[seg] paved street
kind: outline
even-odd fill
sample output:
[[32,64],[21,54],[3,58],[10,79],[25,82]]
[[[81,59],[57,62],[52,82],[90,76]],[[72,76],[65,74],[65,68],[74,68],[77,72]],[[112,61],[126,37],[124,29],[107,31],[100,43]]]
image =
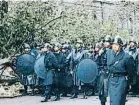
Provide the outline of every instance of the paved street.
[[[50,101],[46,103],[41,103],[40,100],[42,100],[42,97],[38,96],[25,96],[23,97],[19,97],[11,99],[0,99],[0,105],[100,105],[99,101],[97,96],[93,96],[88,98],[89,99],[82,99],[81,95],[78,99],[76,99],[62,98],[61,100],[56,102]],[[139,105],[139,98],[131,97],[126,98],[128,99],[128,103],[127,101],[126,105]],[[109,105],[109,103],[106,104]]]

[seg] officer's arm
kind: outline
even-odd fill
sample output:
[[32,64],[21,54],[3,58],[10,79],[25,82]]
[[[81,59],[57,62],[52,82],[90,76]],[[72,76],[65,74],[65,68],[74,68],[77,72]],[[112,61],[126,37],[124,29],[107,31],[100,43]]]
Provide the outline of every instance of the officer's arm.
[[126,60],[126,69],[129,76],[129,77],[133,77],[135,73],[136,70],[135,69],[134,60],[132,56],[128,56],[130,57]]
[[66,62],[65,60],[66,64],[69,64],[70,61],[72,56],[72,51],[66,58]]
[[64,68],[66,64],[66,57],[62,57],[61,65],[60,63],[59,66],[60,69],[64,69]]
[[58,69],[58,61],[56,57],[54,57],[56,56],[52,54],[50,58],[50,62],[51,62],[53,67],[56,69]]
[[108,51],[107,51],[100,56],[98,56],[99,61],[99,65],[102,70],[106,72],[108,72],[107,65],[107,58],[109,55],[108,56]]
[[49,53],[47,53],[45,54],[44,63],[46,68],[51,68],[52,67],[52,63],[50,61],[50,57],[51,57]]

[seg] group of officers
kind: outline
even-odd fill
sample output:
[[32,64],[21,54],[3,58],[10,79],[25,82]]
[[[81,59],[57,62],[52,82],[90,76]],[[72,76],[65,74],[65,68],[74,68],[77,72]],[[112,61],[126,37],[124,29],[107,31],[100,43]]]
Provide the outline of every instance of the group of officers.
[[29,84],[33,87],[37,80],[37,84],[43,84],[45,87],[43,91],[44,100],[40,101],[42,102],[46,102],[51,99],[52,94],[53,95],[55,96],[54,101],[59,101],[61,96],[67,97],[67,94],[71,94],[71,99],[78,98],[79,90],[86,85],[86,84],[82,83],[77,77],[76,74],[76,70],[77,66],[81,60],[87,58],[91,59],[96,62],[99,71],[96,80],[93,86],[93,83],[87,84],[87,86],[91,87],[93,92],[97,86],[97,88],[101,105],[105,105],[105,104],[107,100],[108,93],[109,93],[110,99],[110,105],[125,105],[126,99],[126,94],[127,96],[129,89],[133,94],[137,94],[139,89],[139,82],[138,78],[139,74],[139,52],[137,47],[138,43],[134,40],[130,40],[125,46],[123,43],[122,39],[118,36],[114,37],[114,38],[108,35],[103,38],[97,43],[93,46],[87,49],[85,49],[84,45],[82,40],[78,39],[74,45],[74,48],[71,44],[67,43],[54,43],[56,44],[45,43],[39,44],[35,46],[31,50],[31,47],[27,44],[25,44],[25,53],[28,53],[32,55],[37,59],[42,56],[44,56],[44,63],[46,71],[46,75],[47,74],[45,78],[41,78],[36,76],[36,80],[31,83],[32,82],[29,82],[31,76],[26,76],[22,75],[22,79],[25,90],[25,93],[27,93],[27,88]]

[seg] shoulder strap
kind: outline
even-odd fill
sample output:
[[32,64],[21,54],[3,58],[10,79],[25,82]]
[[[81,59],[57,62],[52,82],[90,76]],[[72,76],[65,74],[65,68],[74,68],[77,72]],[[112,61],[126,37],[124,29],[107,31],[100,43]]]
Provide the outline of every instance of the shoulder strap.
[[119,61],[123,59],[125,55],[125,53],[123,53],[123,55],[118,59],[114,58],[111,64],[110,65],[110,66],[114,66],[119,63]]

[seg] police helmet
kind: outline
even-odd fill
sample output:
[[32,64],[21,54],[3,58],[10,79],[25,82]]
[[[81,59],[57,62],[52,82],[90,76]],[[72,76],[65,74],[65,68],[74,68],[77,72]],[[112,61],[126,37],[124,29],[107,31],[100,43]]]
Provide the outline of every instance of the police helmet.
[[104,42],[112,42],[112,37],[109,35],[108,35],[104,38]]
[[113,41],[113,44],[116,44],[123,45],[123,43],[122,39],[118,36],[116,36]]

